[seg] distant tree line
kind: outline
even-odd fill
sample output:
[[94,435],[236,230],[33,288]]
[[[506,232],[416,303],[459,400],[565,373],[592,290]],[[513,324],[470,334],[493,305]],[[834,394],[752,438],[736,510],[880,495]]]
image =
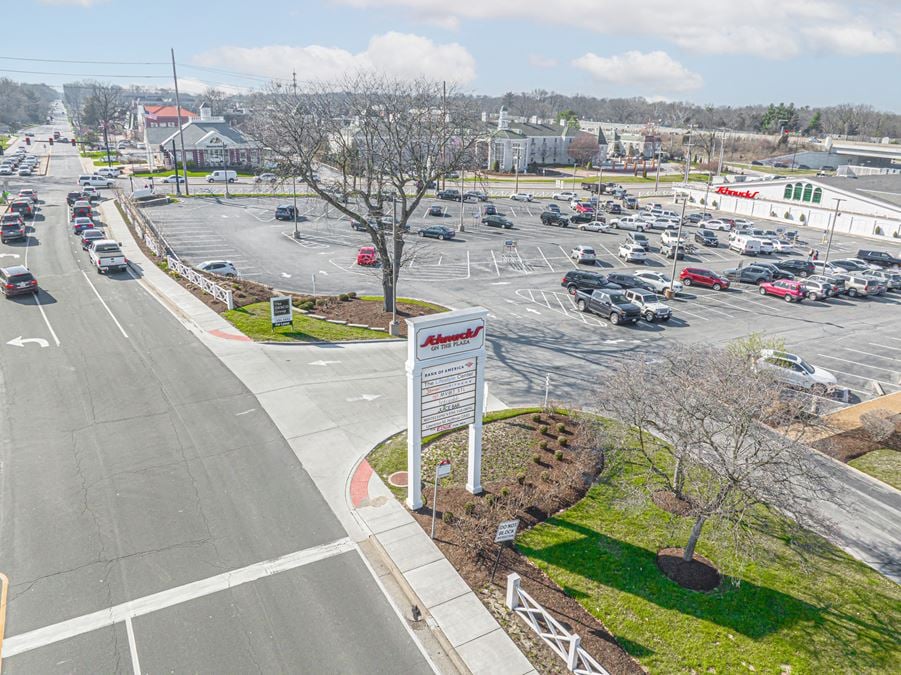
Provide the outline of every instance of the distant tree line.
[[493,112],[505,105],[510,115],[548,119],[587,119],[626,124],[642,124],[654,122],[664,126],[679,127],[694,125],[707,129],[728,128],[737,131],[777,133],[780,129],[805,133],[879,138],[885,136],[901,138],[901,115],[877,110],[872,106],[864,104],[844,104],[815,108],[807,106],[796,107],[794,103],[785,103],[738,106],[699,105],[682,101],[651,102],[641,97],[627,98],[598,98],[580,95],[569,96],[541,89],[528,92],[508,92],[501,96],[473,96],[482,110]]
[[19,83],[3,77],[0,81],[0,122],[14,129],[30,124],[44,122],[47,117],[50,104],[59,97],[58,93],[48,85]]

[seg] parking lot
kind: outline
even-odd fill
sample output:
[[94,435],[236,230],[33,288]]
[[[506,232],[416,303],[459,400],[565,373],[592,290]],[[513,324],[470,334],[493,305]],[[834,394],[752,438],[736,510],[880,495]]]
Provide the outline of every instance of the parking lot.
[[[599,317],[580,312],[560,282],[566,271],[575,268],[624,273],[648,268],[669,274],[673,263],[659,254],[660,232],[648,233],[653,247],[645,265],[626,264],[615,255],[626,232],[597,233],[542,225],[539,217],[549,200],[522,203],[500,198],[491,201],[515,226],[509,230],[481,225],[478,202],[465,203],[462,217],[463,231],[447,242],[416,237],[419,228],[437,223],[459,231],[462,218],[459,203],[425,199],[410,221],[398,294],[431,299],[457,308],[479,303],[491,312],[498,386],[519,397],[524,390],[542,396],[546,374],[551,374],[553,393],[563,400],[584,400],[596,383],[596,369],[586,372],[588,363],[603,369],[617,353],[639,349],[652,352],[675,342],[721,343],[756,331],[783,338],[787,347],[816,365],[833,372],[854,400],[901,389],[901,337],[897,333],[901,296],[895,292],[869,299],[836,298],[823,302],[786,303],[775,297],[759,295],[755,286],[739,284],[720,292],[694,286],[672,300],[673,319],[666,324],[646,323],[616,327]],[[226,200],[199,198],[147,210],[177,253],[191,263],[220,258],[233,261],[242,275],[283,289],[307,292],[380,292],[379,270],[356,265],[356,249],[370,242],[367,233],[354,231],[346,218],[316,199],[298,198],[300,240],[293,239],[294,223],[274,220],[274,209],[284,198],[246,198]],[[755,260],[728,251],[726,233],[720,233],[720,248],[701,248],[677,262],[677,273],[687,265],[719,271]],[[801,242],[795,252],[761,257],[766,260],[805,256],[810,246],[825,251],[822,231],[801,229]],[[864,241],[836,234],[829,258],[852,257]],[[593,267],[577,264],[569,256],[577,245],[594,246],[599,260]],[[446,207],[444,216],[426,216],[426,210],[434,203]],[[696,228],[687,226],[683,233],[690,241]],[[563,213],[572,213],[567,204],[559,203]]]

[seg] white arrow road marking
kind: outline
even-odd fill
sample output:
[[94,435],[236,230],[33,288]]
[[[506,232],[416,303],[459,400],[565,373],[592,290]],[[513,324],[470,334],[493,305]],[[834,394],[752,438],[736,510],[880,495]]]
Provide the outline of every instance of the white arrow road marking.
[[283,272],[279,275],[283,278],[291,278],[292,275]]
[[525,310],[526,311],[536,314],[540,314],[540,312],[539,311],[532,308],[526,307]]
[[41,348],[45,348],[49,346],[49,342],[42,338],[23,338],[22,335],[7,342],[7,344],[19,347],[23,347],[27,343],[34,343],[39,344]]
[[380,397],[382,395],[376,395],[364,394],[357,397],[347,398],[346,400],[347,402],[366,401],[372,401]]
[[4,258],[9,257],[16,259],[20,258],[20,254],[8,253],[0,253],[0,258]]
[[326,366],[330,364],[334,364],[341,363],[341,361],[337,361],[317,360],[319,361],[309,362],[309,365],[320,366]]

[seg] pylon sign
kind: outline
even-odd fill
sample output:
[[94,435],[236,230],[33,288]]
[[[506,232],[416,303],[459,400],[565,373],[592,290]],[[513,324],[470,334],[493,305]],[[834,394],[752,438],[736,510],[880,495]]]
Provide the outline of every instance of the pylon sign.
[[408,435],[408,506],[413,510],[421,508],[421,449],[423,436],[469,426],[467,489],[475,495],[482,491],[480,480],[481,468],[482,418],[484,404],[484,380],[487,309],[472,308],[427,316],[406,319],[408,327],[408,358],[406,364],[408,391],[407,401]]

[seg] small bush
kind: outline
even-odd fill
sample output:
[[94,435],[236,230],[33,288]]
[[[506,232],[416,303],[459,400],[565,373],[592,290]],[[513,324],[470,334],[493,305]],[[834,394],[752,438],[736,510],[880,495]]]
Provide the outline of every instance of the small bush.
[[877,235],[882,235],[884,234],[883,230],[881,226],[876,226],[874,229],[874,234]]
[[495,495],[492,493],[487,493],[485,496],[485,500],[488,505],[490,506],[494,504],[495,500]]
[[537,423],[541,421],[541,417],[540,413],[534,413],[530,416],[532,421]]
[[475,508],[475,504],[472,502],[468,502],[464,504],[463,508],[465,515],[470,516],[474,514]]
[[315,307],[315,302],[311,300],[306,300],[298,305],[298,308],[305,311],[312,311]]
[[894,415],[891,411],[884,409],[874,409],[866,412],[860,415],[860,423],[863,430],[873,441],[880,444],[886,441],[893,435],[895,428]]
[[347,295],[348,297],[354,299],[357,297],[357,293],[355,291],[351,291],[347,293]]
[[784,219],[789,220],[790,220],[792,216],[790,211],[786,211],[784,214]]
[[540,425],[538,429],[539,431],[542,435],[547,434],[549,429],[547,425]]
[[550,475],[548,471],[542,471],[540,475],[540,479],[544,482],[549,482],[550,480]]
[[895,238],[901,238],[901,230],[896,230],[893,234],[892,236]]
[[568,438],[565,436],[560,435],[557,440],[558,444],[559,445],[563,447],[567,446],[568,442]]
[[542,440],[539,444],[539,448],[542,450],[547,450],[548,448],[548,443],[546,440]]
[[560,433],[565,432],[566,428],[564,423],[557,423],[555,426],[557,432]]
[[505,497],[509,496],[509,488],[505,486],[503,487],[502,487],[500,491],[500,496]]
[[718,202],[715,200],[713,200],[711,206],[713,207],[711,208],[717,209],[719,206]]
[[526,474],[524,473],[518,473],[516,477],[517,483],[520,485],[524,485],[526,480]]
[[451,525],[455,522],[456,518],[452,511],[445,511],[442,516],[442,520],[446,525]]
[[805,214],[800,214],[799,218],[799,222],[803,223],[806,222],[806,218]]
[[537,454],[533,454],[531,460],[532,458],[532,462],[536,464],[540,464],[541,460],[541,456]]
[[561,461],[564,459],[564,454],[562,450],[557,450],[554,455],[556,460]]
[[338,298],[340,302],[345,302],[349,301],[350,297],[345,293],[341,293],[343,294],[339,294]]

